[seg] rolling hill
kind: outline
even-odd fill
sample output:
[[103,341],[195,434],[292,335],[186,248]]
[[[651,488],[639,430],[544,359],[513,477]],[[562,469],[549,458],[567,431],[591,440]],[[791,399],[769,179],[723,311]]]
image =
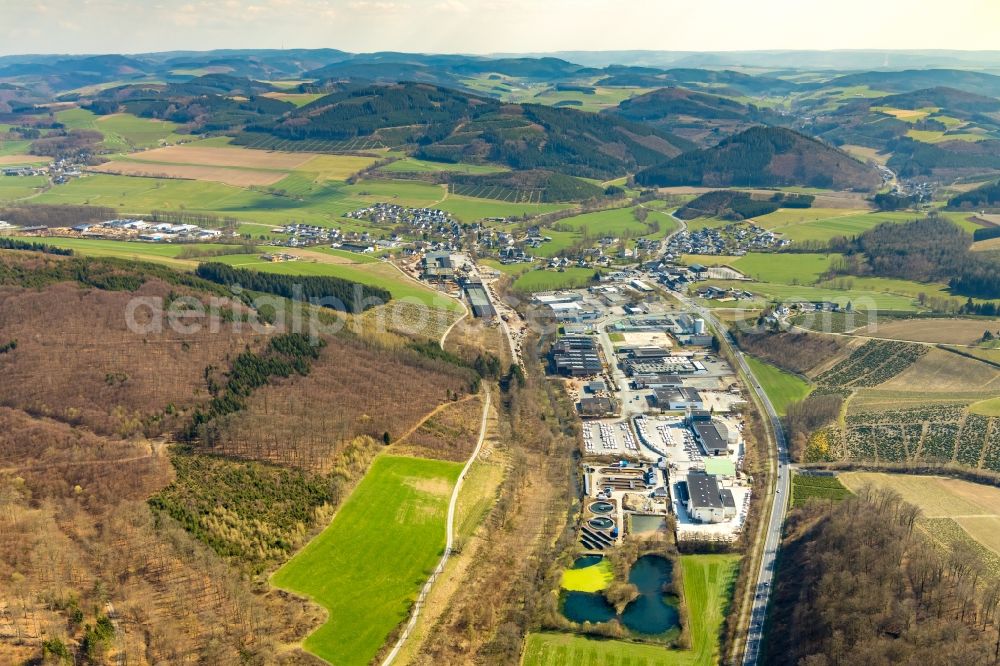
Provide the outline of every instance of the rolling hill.
[[519,169],[551,169],[577,176],[601,178],[619,175],[675,157],[693,146],[685,140],[649,126],[609,116],[538,105],[503,104],[499,101],[433,85],[409,82],[389,85],[348,85],[282,117],[254,123],[236,141],[253,144],[263,133],[285,141],[337,141],[365,137],[393,146],[417,145],[416,154],[421,158],[451,162],[493,162]]
[[723,141],[714,147],[689,152],[664,163],[636,173],[636,182],[649,186],[707,186],[712,187],[741,186],[803,186],[870,191],[880,185],[881,179],[875,168],[861,163],[839,150],[807,136],[782,128],[754,127]]

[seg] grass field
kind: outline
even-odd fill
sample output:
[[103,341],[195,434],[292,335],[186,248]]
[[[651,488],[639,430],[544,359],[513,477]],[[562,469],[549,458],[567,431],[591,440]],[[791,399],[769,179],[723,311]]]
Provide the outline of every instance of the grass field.
[[807,301],[823,301],[834,302],[844,307],[851,302],[856,310],[869,309],[912,312],[917,311],[918,307],[913,297],[909,296],[862,289],[838,289],[800,285],[777,284],[764,282],[750,283],[743,281],[729,281],[711,280],[706,284],[711,284],[748,290],[769,300],[782,302]]
[[533,270],[522,274],[513,282],[513,288],[518,291],[527,292],[534,292],[584,287],[591,282],[595,273],[594,269],[574,267],[570,267],[561,272],[550,270]]
[[442,295],[431,289],[405,277],[397,269],[385,262],[356,264],[337,262],[324,262],[303,260],[288,262],[271,262],[260,259],[259,255],[228,255],[210,259],[237,267],[256,270],[260,272],[307,276],[325,276],[338,277],[367,285],[378,286],[388,289],[394,299],[407,299],[444,309],[453,310],[462,309],[455,300]]
[[380,170],[390,173],[430,173],[441,172],[460,173],[476,175],[497,173],[508,171],[507,168],[497,165],[437,162],[408,157],[392,162]]
[[458,311],[462,308],[456,301],[406,277],[391,265],[372,257],[325,248],[293,249],[286,251],[303,257],[299,261],[274,263],[262,260],[258,254],[237,254],[187,259],[178,258],[187,249],[210,250],[235,246],[220,244],[174,244],[67,238],[48,238],[44,242],[59,247],[70,248],[82,255],[143,260],[193,270],[199,262],[213,261],[264,272],[304,276],[313,275],[338,277],[363,284],[383,287],[389,290],[394,299],[407,299],[441,309]]
[[995,417],[1000,416],[1000,397],[998,397],[973,403],[970,407],[970,412],[984,416]]
[[784,371],[749,355],[745,355],[748,364],[779,415],[784,415],[788,406],[792,403],[802,400],[809,394],[811,387],[807,382],[795,375]]
[[445,522],[450,494],[462,464],[414,458],[380,456],[325,530],[274,574],[271,581],[277,587],[307,596],[328,610],[328,621],[304,640],[304,647],[321,658],[338,665],[366,665],[371,661],[394,628],[407,618],[410,605],[437,561],[445,542]]
[[585,592],[598,592],[605,589],[615,579],[610,560],[604,558],[597,564],[577,569],[567,569],[563,571],[561,587],[567,590]]
[[563,204],[545,203],[541,204],[523,203],[514,203],[449,194],[446,197],[435,202],[435,207],[450,212],[461,221],[470,222],[490,217],[504,218],[508,217],[533,216],[571,208],[572,204]]
[[32,196],[38,193],[49,182],[46,176],[0,176],[0,202],[17,200]]
[[962,141],[973,142],[982,141],[988,139],[989,137],[979,134],[968,132],[947,133],[942,131],[930,130],[920,130],[912,129],[907,131],[907,136],[918,141],[929,143],[939,143],[947,141]]
[[763,282],[773,282],[787,284],[800,284],[809,285],[815,283],[823,273],[827,271],[832,261],[841,255],[835,254],[772,254],[750,253],[733,261],[729,265],[738,270],[748,277]]
[[569,664],[583,666],[709,666],[718,663],[719,636],[737,569],[738,557],[731,555],[689,555],[681,557],[685,597],[689,617],[684,619],[691,637],[692,650],[672,650],[659,646],[621,641],[596,639],[572,634],[546,633],[535,633],[527,635],[522,662],[523,666],[561,666]]
[[195,268],[198,261],[205,261],[217,259],[178,259],[179,254],[192,250],[214,250],[234,248],[238,246],[210,243],[190,243],[178,244],[135,242],[93,239],[51,237],[43,240],[45,244],[57,247],[73,249],[77,253],[84,256],[107,257],[146,261],[165,264],[180,268]]
[[801,507],[811,500],[838,501],[849,497],[852,493],[834,476],[820,476],[795,473],[792,478],[792,493],[791,502],[793,507]]
[[[292,220],[328,226],[345,226],[341,215],[379,200],[411,206],[427,206],[439,202],[445,194],[442,187],[426,183],[402,181],[365,181],[352,185],[330,181],[319,184],[301,174],[294,173],[274,184],[275,188],[285,189],[296,196],[283,196],[212,182],[103,175],[91,175],[51,189],[36,199],[36,203],[59,204],[84,204],[106,206],[118,209],[125,213],[147,213],[152,210],[186,210],[233,217],[243,220],[273,225],[284,224]],[[292,191],[295,187],[303,188],[298,192]]]
[[619,237],[627,233],[633,237],[637,237],[647,234],[647,226],[634,218],[633,208],[621,208],[589,213],[562,219],[557,224],[561,227],[565,226],[592,237],[610,236]]

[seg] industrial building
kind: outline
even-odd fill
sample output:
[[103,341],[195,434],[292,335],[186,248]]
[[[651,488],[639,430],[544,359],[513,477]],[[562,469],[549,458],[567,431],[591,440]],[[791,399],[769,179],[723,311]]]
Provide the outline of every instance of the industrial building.
[[579,401],[578,406],[581,416],[586,417],[603,417],[615,414],[614,402],[609,398],[605,397],[585,397]]
[[720,488],[716,477],[699,471],[689,472],[685,481],[687,497],[686,506],[689,515],[695,520],[705,523],[717,523],[736,518],[736,504],[731,490],[727,488]]
[[661,410],[679,410],[692,409],[701,410],[704,406],[703,399],[697,390],[693,388],[680,386],[676,388],[668,389],[658,389],[654,391],[653,400],[654,404]]
[[450,252],[429,252],[422,258],[422,274],[424,279],[431,280],[448,280],[453,278],[455,273]]
[[716,420],[692,422],[691,428],[698,443],[706,454],[716,456],[727,455],[730,451],[732,443],[729,430],[724,424]]
[[596,339],[591,336],[563,336],[554,344],[550,353],[552,368],[555,373],[573,377],[582,377],[600,374],[603,369]]
[[470,304],[471,309],[474,316],[488,321],[496,318],[496,312],[482,283],[473,281],[465,282],[463,287]]

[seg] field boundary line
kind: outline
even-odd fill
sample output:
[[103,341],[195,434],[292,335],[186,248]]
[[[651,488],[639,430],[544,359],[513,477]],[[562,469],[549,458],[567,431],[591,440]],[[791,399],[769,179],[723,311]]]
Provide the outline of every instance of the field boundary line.
[[464,480],[473,463],[478,457],[485,439],[488,422],[488,417],[491,400],[491,393],[486,389],[481,425],[477,445],[462,469],[456,481],[449,504],[446,527],[446,543],[444,551],[437,566],[422,588],[414,604],[410,618],[401,635],[392,649],[383,661],[381,666],[389,666],[399,653],[415,626],[423,604],[438,577],[444,570],[452,550],[454,535],[454,518],[458,497]]

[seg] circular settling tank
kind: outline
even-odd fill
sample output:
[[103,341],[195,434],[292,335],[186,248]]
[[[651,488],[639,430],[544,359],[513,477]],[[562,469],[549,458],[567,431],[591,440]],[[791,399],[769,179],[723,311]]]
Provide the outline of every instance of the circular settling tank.
[[597,501],[588,506],[590,510],[593,514],[605,515],[611,513],[615,507],[611,503],[604,501]]
[[611,529],[614,525],[614,521],[611,519],[603,516],[594,518],[588,521],[590,527],[597,529]]

